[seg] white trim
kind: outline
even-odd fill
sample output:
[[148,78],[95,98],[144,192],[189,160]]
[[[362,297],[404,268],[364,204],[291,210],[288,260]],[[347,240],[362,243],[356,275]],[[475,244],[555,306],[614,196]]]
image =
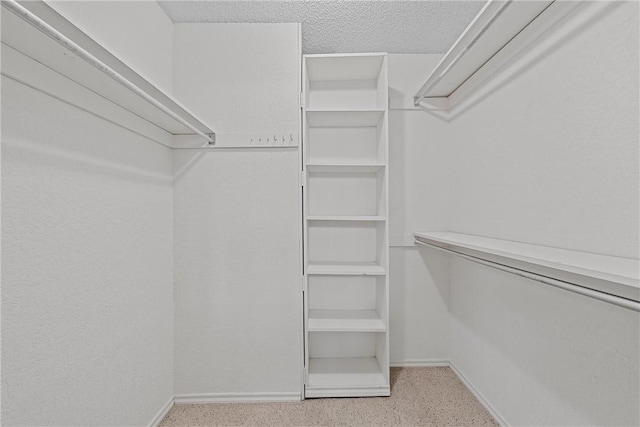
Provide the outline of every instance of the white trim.
[[352,397],[387,397],[391,395],[390,386],[348,386],[344,387],[322,386],[306,386],[305,393],[305,398],[317,398]]
[[175,404],[218,403],[225,403],[240,402],[244,403],[257,402],[285,402],[302,401],[302,396],[300,392],[259,392],[257,393],[207,393],[185,394],[175,396]]
[[153,419],[148,425],[150,427],[155,427],[159,425],[159,424],[173,407],[175,403],[175,401],[174,397],[171,397],[163,406],[158,412]]
[[390,362],[390,367],[446,367],[450,366],[449,360],[441,359],[404,359],[406,360],[394,361]]
[[483,406],[496,421],[502,426],[508,426],[507,422],[504,419],[495,409],[484,397],[470,382],[455,366],[450,360],[449,366],[456,375],[460,380],[469,390]]

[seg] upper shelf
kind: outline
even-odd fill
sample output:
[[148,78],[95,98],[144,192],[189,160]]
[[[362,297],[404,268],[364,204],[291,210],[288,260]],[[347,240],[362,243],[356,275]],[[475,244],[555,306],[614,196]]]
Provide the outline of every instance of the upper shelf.
[[442,59],[415,95],[414,102],[417,107],[423,100],[429,102],[428,106],[444,109],[451,108],[522,50],[550,29],[568,13],[582,2],[551,0],[529,1],[499,0],[489,0]]
[[418,232],[413,234],[417,242],[426,244],[494,263],[584,287],[635,301],[640,301],[640,284],[639,275],[640,261],[636,259],[609,256],[496,239],[449,232]]
[[375,310],[309,310],[308,329],[311,332],[382,332],[386,331],[386,327],[378,314]]
[[[26,66],[27,61],[3,61],[1,74],[64,99],[87,100],[97,96],[118,106],[172,135],[197,134],[210,143],[214,141],[214,131],[172,97],[151,83],[42,1],[22,1],[8,0],[1,2],[6,11],[2,15],[2,44],[34,61],[30,66]],[[63,92],[56,89],[57,83],[62,77],[75,82],[76,92],[85,91],[82,95]],[[32,70],[36,61],[43,70],[38,75]]]
[[309,82],[326,81],[370,80],[374,80],[378,78],[386,54],[382,53],[365,53],[361,54],[357,54],[305,55],[306,65]]

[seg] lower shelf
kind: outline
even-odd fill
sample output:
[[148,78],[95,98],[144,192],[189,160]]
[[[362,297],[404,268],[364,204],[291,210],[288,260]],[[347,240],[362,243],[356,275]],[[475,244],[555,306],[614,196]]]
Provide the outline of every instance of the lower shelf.
[[390,396],[390,387],[375,357],[355,357],[353,358],[313,358],[309,359],[308,383],[305,388],[305,397],[311,398],[316,397],[345,397],[368,396]]

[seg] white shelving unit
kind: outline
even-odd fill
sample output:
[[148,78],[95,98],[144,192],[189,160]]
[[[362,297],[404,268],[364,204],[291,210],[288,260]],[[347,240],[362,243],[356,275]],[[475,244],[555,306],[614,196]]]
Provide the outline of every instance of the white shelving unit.
[[305,55],[304,60],[303,122],[305,242],[304,248],[305,270],[305,397],[388,396],[390,392],[389,377],[388,298],[388,87],[386,54],[364,54]]
[[6,0],[2,3],[2,76],[16,81],[129,129],[169,148],[181,148],[179,137],[186,135],[197,135],[197,146],[214,147],[215,132],[177,100],[141,75],[41,0],[27,1]]

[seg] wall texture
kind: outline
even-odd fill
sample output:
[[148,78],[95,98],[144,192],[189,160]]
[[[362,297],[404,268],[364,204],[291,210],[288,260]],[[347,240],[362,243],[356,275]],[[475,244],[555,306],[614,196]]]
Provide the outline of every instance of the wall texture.
[[[414,365],[440,363],[449,360],[449,313],[448,258],[435,251],[419,251],[413,244],[412,231],[446,229],[449,192],[447,179],[448,167],[442,159],[446,157],[449,147],[446,138],[448,127],[446,123],[419,110],[391,110],[389,118],[390,140],[390,243],[390,330],[391,360],[393,364]],[[442,55],[389,55],[389,97],[394,101],[411,98],[440,59]]]
[[[638,258],[638,114],[638,2],[607,4],[595,2],[584,7],[604,9],[593,20],[581,22],[581,27],[516,75],[511,75],[499,89],[451,121],[450,189],[452,194],[447,228],[451,231],[633,258]],[[452,259],[450,280],[452,328],[451,361],[510,425],[638,425],[639,417],[638,349],[640,337],[639,314],[457,259]]]
[[638,2],[616,2],[553,49],[506,82],[498,90],[451,122],[451,190],[454,195],[450,209],[449,228],[455,231],[597,253],[637,258],[639,241],[638,202],[639,183],[638,156],[639,124],[638,91]]
[[602,302],[453,257],[451,263],[451,361],[458,370],[489,403],[508,425],[582,425],[605,426],[638,425],[640,409],[639,377],[639,347],[640,325],[638,313]]
[[172,183],[171,151],[123,129],[8,79],[2,78],[2,421],[4,425],[147,425],[173,394]]
[[[2,350],[2,422],[7,425],[145,425],[152,421],[173,395],[173,263],[172,158],[169,150],[123,128],[3,77],[2,84],[2,203]],[[171,90],[173,25],[155,2],[95,2],[48,2],[56,10],[157,85]]]
[[170,93],[172,88],[172,56],[173,24],[156,1],[87,1],[45,0],[46,3],[103,46],[147,79]]
[[[222,149],[206,151],[174,151],[175,283],[176,325],[175,375],[177,396],[199,394],[209,398],[221,398],[231,393],[240,398],[300,398],[301,389],[302,355],[301,285],[299,150],[290,149]],[[174,92],[219,133],[246,133],[281,130],[297,130],[299,125],[299,71],[300,58],[298,24],[189,24],[176,26],[174,52]]]

